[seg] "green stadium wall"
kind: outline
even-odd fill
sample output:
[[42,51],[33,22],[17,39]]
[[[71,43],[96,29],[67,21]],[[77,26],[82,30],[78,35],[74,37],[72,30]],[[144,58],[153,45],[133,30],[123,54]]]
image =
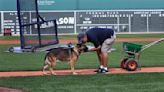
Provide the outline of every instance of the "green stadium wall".
[[[59,33],[66,33],[75,34],[79,32],[83,29],[87,29],[93,27],[104,27],[117,29],[117,32],[130,32],[128,33],[135,32],[160,32],[164,33],[164,0],[38,0],[39,9],[41,16],[45,18],[46,19],[52,19],[56,18],[58,22],[58,27]],[[18,0],[0,0],[0,35],[2,35],[4,31],[5,28],[9,28],[12,29],[12,33],[14,34],[18,34],[19,36],[19,29],[17,21],[17,16],[16,1]],[[27,20],[27,21],[31,21],[30,16],[26,16]]]
[[[164,9],[164,0],[37,0],[41,3],[39,4],[40,8],[38,9],[43,10],[108,10],[129,9]],[[16,11],[16,0],[0,0],[0,11]]]

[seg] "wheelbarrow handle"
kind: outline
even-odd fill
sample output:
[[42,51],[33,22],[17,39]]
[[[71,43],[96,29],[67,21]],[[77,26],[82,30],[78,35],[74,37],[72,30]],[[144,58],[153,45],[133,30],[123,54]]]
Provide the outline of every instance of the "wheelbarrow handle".
[[164,38],[162,38],[158,40],[150,43],[148,44],[143,46],[141,50],[142,51],[158,43],[162,41],[164,41]]

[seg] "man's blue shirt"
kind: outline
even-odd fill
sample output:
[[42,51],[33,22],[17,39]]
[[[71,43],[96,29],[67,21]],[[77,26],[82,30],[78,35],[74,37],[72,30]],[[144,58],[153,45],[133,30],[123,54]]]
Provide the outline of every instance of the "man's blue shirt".
[[106,39],[110,38],[114,35],[114,31],[112,29],[106,28],[93,28],[91,29],[90,29],[86,32],[88,40],[88,42],[89,42],[93,43],[95,47],[101,46]]

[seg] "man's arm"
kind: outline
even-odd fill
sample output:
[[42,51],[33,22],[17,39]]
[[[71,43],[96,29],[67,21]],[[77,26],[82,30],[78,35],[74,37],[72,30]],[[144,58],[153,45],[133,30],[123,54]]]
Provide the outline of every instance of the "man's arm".
[[101,46],[96,47],[98,48],[92,48],[87,51],[99,51],[101,48]]
[[92,43],[94,44],[95,48],[92,48],[88,50],[90,51],[99,51],[101,48],[100,43],[97,38],[95,38]]

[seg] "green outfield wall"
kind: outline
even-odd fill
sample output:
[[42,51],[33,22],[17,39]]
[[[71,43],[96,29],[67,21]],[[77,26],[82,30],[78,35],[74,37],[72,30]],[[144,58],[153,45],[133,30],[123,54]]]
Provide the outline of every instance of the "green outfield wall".
[[[58,24],[58,32],[61,34],[75,34],[84,30],[95,27],[107,28],[111,28],[115,30],[117,32],[124,32],[131,33],[142,32],[147,33],[151,32],[153,33],[160,32],[164,33],[164,0],[38,0],[39,11],[41,16],[45,19],[56,19]],[[12,33],[12,34],[19,35],[19,26],[17,18],[16,0],[0,0],[0,35],[3,35],[5,29],[11,29]],[[24,15],[25,22],[29,23],[36,19],[32,17],[33,14],[30,9],[31,6],[26,3],[23,5],[26,6],[30,7],[26,10],[30,10],[29,11],[25,17]],[[34,33],[31,29],[29,33]],[[33,0],[26,0],[29,1],[35,1]]]
[[[163,9],[164,7],[164,0],[38,0],[39,6],[40,8],[38,9],[43,10],[102,10],[123,9]],[[16,9],[16,0],[0,0],[0,11],[15,11]]]

